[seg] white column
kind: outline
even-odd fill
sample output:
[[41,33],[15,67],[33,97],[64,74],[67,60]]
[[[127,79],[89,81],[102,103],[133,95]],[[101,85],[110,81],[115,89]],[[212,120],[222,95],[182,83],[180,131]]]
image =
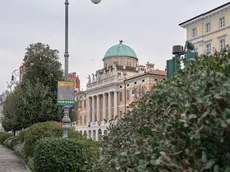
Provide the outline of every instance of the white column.
[[95,99],[93,95],[92,97],[92,121],[94,124],[95,120]]
[[103,122],[105,118],[106,120],[106,94],[104,92],[103,97],[103,118],[102,120]]
[[108,120],[111,120],[112,116],[112,107],[111,94],[112,93],[108,92]]
[[97,121],[100,122],[100,95],[97,95]]
[[91,112],[91,106],[90,101],[90,97],[88,97],[88,111],[87,122],[87,126],[90,121],[91,123],[91,119],[92,120],[90,116]]
[[117,112],[117,100],[118,92],[116,91],[114,91],[114,118],[118,115]]
[[98,129],[96,129],[96,135],[95,140],[98,141]]

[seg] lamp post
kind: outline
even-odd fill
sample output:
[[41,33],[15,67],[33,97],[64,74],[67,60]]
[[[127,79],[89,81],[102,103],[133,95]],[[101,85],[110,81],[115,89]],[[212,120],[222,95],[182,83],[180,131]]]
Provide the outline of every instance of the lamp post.
[[[68,34],[69,18],[69,1],[67,0],[65,0],[65,31],[65,51],[64,53],[65,63],[64,67],[65,65],[65,81],[68,81],[68,63],[69,59],[68,44]],[[64,107],[64,116],[62,120],[63,126],[63,137],[67,138],[68,136],[68,130],[70,127],[71,119],[70,121],[69,114],[69,107],[67,106],[68,107]],[[90,0],[93,2],[91,3],[97,4],[101,2],[101,0]]]
[[17,79],[16,81],[17,76],[21,75],[20,74],[20,71],[17,69],[16,69],[12,72],[11,79],[10,83],[7,82],[8,85],[7,86],[8,90],[9,88],[11,93],[12,91],[12,87],[13,85],[17,85]]

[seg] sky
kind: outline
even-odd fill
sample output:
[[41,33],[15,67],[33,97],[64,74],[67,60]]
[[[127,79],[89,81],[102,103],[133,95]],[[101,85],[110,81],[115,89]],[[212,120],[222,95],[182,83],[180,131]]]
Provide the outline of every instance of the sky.
[[[139,64],[145,65],[148,61],[155,64],[155,68],[164,70],[166,65],[166,60],[172,58],[172,45],[184,45],[186,38],[185,29],[181,28],[178,24],[209,10],[228,2],[227,0],[195,0],[191,1],[185,0],[121,0],[102,0],[100,4],[95,5],[89,0],[69,0],[70,4],[69,9],[69,72],[75,72],[79,75],[81,82],[81,88],[85,88],[88,74],[94,73],[99,69],[103,67],[102,59],[107,50],[112,46],[119,43],[119,40],[123,40],[125,44],[133,48],[137,55],[139,60]],[[49,44],[51,48],[59,50],[59,55],[62,65],[64,61],[64,0],[1,0],[0,13],[0,93],[7,89],[7,82],[11,80],[12,71],[19,68],[22,63],[26,47],[33,43],[41,42],[45,44]]]

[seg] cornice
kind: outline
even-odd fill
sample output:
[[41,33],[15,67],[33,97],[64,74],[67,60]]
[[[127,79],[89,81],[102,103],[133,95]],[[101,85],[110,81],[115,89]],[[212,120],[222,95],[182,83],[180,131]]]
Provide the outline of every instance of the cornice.
[[228,10],[230,10],[230,4],[227,5],[213,11],[211,10],[213,12],[208,12],[200,15],[191,19],[180,24],[178,25],[184,28],[186,28],[192,25],[197,24],[200,22],[205,21],[203,20],[207,20],[215,16]]

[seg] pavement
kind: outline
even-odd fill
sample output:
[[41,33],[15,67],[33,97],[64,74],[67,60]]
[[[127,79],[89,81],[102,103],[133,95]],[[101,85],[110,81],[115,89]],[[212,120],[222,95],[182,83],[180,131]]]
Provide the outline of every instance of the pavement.
[[18,156],[11,150],[2,145],[0,145],[0,172],[27,172],[26,166],[25,164],[19,156]]

